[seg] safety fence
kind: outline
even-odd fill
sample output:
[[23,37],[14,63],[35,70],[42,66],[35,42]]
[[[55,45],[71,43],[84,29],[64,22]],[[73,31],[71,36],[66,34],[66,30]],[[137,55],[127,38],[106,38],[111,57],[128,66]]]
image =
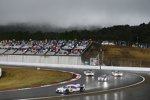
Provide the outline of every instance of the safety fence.
[[29,67],[33,66],[31,67],[41,68],[39,67],[43,68],[41,67],[56,68],[66,68],[71,69],[69,68],[82,69],[95,69],[110,70],[120,70],[135,71],[150,71],[150,68],[146,67],[129,67],[115,66],[97,66],[83,65],[76,65],[62,64],[51,64],[37,63],[25,63],[21,62],[23,63],[19,62],[8,62],[0,61],[0,65],[3,65],[12,66],[10,65],[15,66],[22,66],[26,67],[25,66]]

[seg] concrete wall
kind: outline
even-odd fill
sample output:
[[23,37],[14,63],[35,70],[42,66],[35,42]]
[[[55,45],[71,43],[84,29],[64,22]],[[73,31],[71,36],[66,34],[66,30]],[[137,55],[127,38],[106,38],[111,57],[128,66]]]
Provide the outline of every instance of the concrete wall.
[[53,64],[67,64],[76,65],[80,65],[82,64],[81,60],[81,56],[45,56],[29,55],[0,55],[0,61],[11,62],[15,62],[30,63],[38,63]]
[[[6,62],[0,61],[0,65],[2,65],[11,66],[11,65],[20,67],[24,66],[25,67],[31,67],[40,68],[44,67],[51,68],[60,68],[64,69],[62,68],[67,69],[65,68],[70,69],[98,69],[99,71],[100,67],[100,66],[96,66],[84,65],[77,65],[63,64],[51,64],[37,63],[27,63],[13,62]],[[101,66],[101,68],[103,70],[117,70],[132,71],[145,71],[150,72],[150,67],[144,68],[146,67],[129,67],[115,66]]]

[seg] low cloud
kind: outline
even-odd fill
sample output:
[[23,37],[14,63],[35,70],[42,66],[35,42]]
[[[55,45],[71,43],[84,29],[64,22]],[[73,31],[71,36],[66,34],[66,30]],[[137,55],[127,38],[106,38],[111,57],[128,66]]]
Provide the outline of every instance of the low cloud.
[[5,25],[11,23],[20,23],[47,24],[54,25],[54,26],[66,28],[74,26],[102,26],[102,27],[115,25],[122,24],[136,25],[145,22],[149,22],[150,20],[150,8],[149,3],[150,5],[150,0],[1,0],[0,3],[0,23],[1,25]]

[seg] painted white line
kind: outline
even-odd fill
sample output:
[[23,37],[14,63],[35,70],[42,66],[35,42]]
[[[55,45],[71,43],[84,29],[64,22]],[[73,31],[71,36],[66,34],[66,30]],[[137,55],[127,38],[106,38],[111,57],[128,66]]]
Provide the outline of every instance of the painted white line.
[[[144,77],[140,75],[135,74],[133,75],[140,76],[142,79],[143,80],[137,83],[126,86],[117,88],[110,89],[101,91],[97,91],[84,93],[79,94],[65,95],[63,97],[75,96],[82,95],[90,94],[97,93],[102,93],[112,91],[118,90],[130,87],[138,85],[144,82],[145,80],[145,78]],[[19,100],[32,100],[43,99],[47,99],[60,97],[62,96],[51,96],[49,97],[42,97],[34,98],[20,99],[16,99]]]
[[52,85],[42,85],[44,86],[39,86],[42,87],[48,87]]
[[16,90],[23,90],[32,89],[30,88],[23,88],[19,89]]
[[67,82],[62,82],[59,84],[63,84]]

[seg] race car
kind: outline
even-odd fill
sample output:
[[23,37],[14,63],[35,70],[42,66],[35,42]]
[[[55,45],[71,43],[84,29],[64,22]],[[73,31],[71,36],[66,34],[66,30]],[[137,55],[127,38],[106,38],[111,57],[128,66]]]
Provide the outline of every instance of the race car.
[[123,73],[118,71],[114,71],[113,73],[112,71],[112,75],[116,77],[122,77],[123,75]]
[[76,84],[68,84],[68,85],[61,87],[60,87],[56,89],[56,93],[65,94],[67,94],[75,92],[84,92],[85,90],[85,86],[84,85]]
[[105,74],[103,75],[102,75],[98,77],[98,81],[103,82],[107,82],[109,79],[109,77]]
[[84,71],[84,74],[87,76],[94,76],[94,71],[90,70],[86,70],[88,71]]

